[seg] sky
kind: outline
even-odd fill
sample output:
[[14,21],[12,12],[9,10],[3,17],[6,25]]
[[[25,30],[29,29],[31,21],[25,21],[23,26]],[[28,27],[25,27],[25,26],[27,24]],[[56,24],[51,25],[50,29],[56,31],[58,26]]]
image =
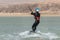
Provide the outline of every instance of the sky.
[[40,2],[40,0],[0,0],[0,4],[11,4],[22,3],[29,3],[36,2]]
[[60,0],[0,0],[0,4],[16,4],[20,3],[18,4],[25,3],[37,3],[44,2],[48,2],[49,3],[50,2],[55,3],[53,2],[58,3],[60,3]]

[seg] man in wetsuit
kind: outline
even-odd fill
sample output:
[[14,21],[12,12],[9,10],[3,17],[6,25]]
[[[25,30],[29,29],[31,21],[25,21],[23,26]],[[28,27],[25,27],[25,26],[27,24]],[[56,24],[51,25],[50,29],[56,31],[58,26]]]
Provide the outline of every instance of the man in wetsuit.
[[31,13],[32,16],[33,14],[35,21],[32,26],[32,31],[30,32],[35,32],[36,30],[36,28],[40,22],[40,17],[39,8],[37,8],[36,7],[35,12],[36,13],[32,12]]

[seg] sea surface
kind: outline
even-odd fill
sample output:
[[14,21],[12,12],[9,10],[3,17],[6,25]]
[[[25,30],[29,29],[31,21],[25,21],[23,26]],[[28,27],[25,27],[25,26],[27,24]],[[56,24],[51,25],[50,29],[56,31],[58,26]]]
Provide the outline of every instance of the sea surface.
[[[31,38],[33,37],[29,38],[21,38],[19,34],[23,32],[30,31],[31,29],[31,27],[34,22],[34,17],[0,17],[0,40],[40,40],[38,37],[34,38],[35,37]],[[42,33],[46,33],[43,35],[46,35],[50,37],[44,38],[42,37],[43,40],[60,40],[60,17],[51,17],[43,16],[45,17],[41,17],[40,24],[38,26],[36,31],[40,31]],[[43,36],[45,37],[47,36]],[[53,36],[52,37],[52,35],[53,35]]]

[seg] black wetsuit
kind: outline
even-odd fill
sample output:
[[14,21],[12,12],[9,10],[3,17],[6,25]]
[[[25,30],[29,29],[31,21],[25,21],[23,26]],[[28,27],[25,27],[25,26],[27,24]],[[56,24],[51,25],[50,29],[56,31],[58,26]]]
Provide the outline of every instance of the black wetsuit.
[[30,13],[34,16],[35,21],[33,25],[32,26],[32,31],[35,32],[36,28],[40,22],[40,13],[38,12],[32,13],[34,12]]

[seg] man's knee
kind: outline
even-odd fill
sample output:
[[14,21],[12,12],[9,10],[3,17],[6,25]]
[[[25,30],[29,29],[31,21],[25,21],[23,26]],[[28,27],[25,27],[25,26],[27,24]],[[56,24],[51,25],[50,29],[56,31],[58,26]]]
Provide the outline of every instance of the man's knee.
[[37,22],[38,25],[40,22]]

